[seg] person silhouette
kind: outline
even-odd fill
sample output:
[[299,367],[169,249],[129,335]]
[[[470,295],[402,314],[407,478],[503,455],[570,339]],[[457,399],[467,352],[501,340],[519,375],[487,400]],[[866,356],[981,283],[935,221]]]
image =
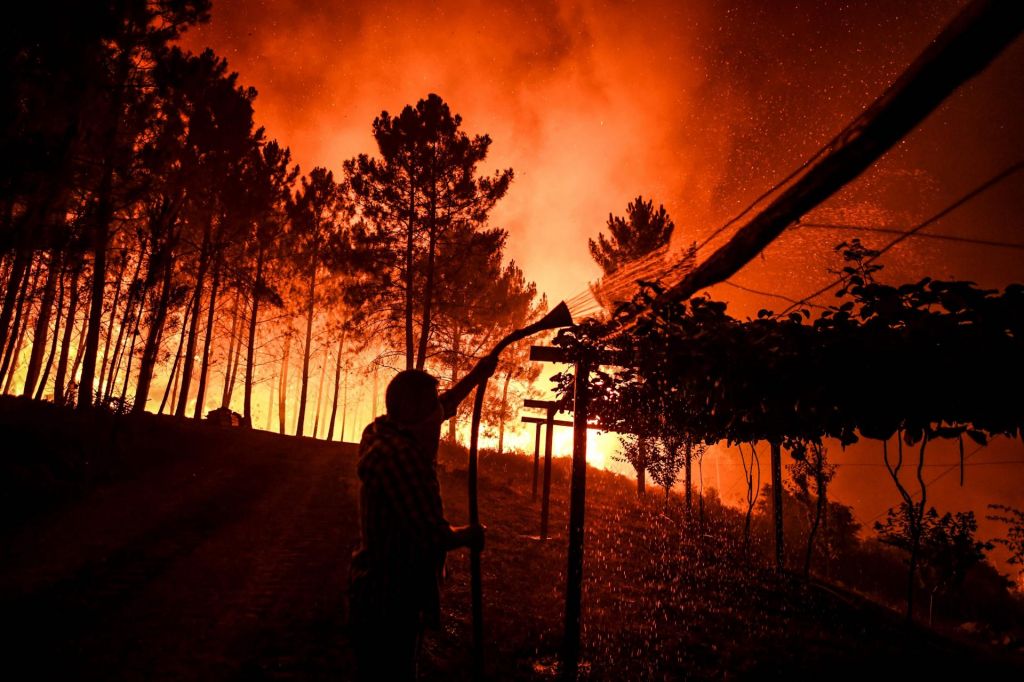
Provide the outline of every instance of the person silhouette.
[[439,580],[447,551],[463,547],[483,549],[485,532],[482,526],[452,527],[445,518],[436,471],[436,461],[442,423],[453,415],[472,389],[494,372],[498,356],[489,354],[469,374],[439,396],[436,378],[421,370],[406,370],[398,373],[387,386],[385,400],[387,413],[366,426],[359,447],[358,474],[360,481],[360,546],[353,554],[349,577],[349,621],[358,680],[415,680],[419,647],[424,628],[440,626],[440,601]]

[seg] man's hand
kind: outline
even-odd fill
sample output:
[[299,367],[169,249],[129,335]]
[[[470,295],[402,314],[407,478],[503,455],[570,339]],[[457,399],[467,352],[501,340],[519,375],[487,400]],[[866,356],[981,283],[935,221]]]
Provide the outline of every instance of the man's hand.
[[460,527],[452,529],[455,535],[456,547],[465,547],[475,551],[483,551],[485,544],[485,535],[486,527],[481,524]]
[[442,396],[447,410],[446,414],[454,414],[457,407],[469,394],[476,387],[492,375],[496,370],[500,354],[491,353],[479,360],[472,370],[463,377]]

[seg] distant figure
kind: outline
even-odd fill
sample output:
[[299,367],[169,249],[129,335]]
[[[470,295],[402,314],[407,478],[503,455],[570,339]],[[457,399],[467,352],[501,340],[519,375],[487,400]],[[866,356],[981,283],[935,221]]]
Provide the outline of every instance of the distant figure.
[[399,372],[386,388],[386,416],[379,417],[364,430],[359,449],[361,543],[352,560],[349,583],[350,624],[359,680],[415,680],[420,640],[424,627],[439,628],[440,612],[439,580],[446,552],[461,547],[483,548],[485,534],[481,526],[453,528],[445,519],[436,472],[436,461],[442,422],[454,415],[458,406],[478,383],[493,373],[498,358],[487,355],[465,378],[438,396],[436,378],[418,369]]

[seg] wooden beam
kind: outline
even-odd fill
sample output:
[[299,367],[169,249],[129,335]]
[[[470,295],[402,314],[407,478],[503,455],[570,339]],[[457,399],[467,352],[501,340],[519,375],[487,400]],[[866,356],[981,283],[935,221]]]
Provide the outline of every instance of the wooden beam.
[[[530,346],[530,361],[570,364],[576,363],[576,359],[567,349],[551,346]],[[629,362],[629,354],[622,351],[607,350],[596,353],[595,365],[623,366]]]
[[572,405],[571,400],[566,406],[561,406],[560,401],[529,399],[525,399],[523,402],[523,407],[528,408],[541,409],[546,410],[550,408],[554,408],[558,411],[565,411],[567,412],[572,410]]
[[[543,417],[524,416],[520,419],[523,423],[540,425],[548,422],[547,418]],[[554,420],[551,422],[554,426],[569,427],[574,426],[574,423],[570,421],[560,420]],[[588,426],[588,428],[598,428],[594,426]]]

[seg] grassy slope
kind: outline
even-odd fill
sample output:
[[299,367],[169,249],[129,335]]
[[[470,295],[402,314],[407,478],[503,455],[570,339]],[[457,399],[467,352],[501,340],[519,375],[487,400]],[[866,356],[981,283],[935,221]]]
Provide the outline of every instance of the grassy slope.
[[[898,617],[858,598],[778,577],[742,558],[726,538],[735,537],[737,518],[724,510],[711,509],[709,525],[700,532],[664,510],[657,494],[646,504],[637,504],[632,482],[608,472],[589,470],[584,605],[585,668],[592,679],[654,679],[791,676],[799,680],[822,672],[838,677],[885,673],[901,659],[920,667],[922,674],[1020,674],[1021,661],[995,658],[905,624]],[[273,488],[273,480],[259,482],[260,470],[274,477],[270,453],[284,448],[297,457],[329,450],[348,458],[340,470],[355,478],[351,449],[309,440],[227,430],[151,417],[138,420],[76,415],[47,406],[5,399],[0,400],[0,428],[6,436],[1,486],[5,542],[90,507],[94,498],[172,475],[177,461],[217,461],[217,467],[252,468],[252,487]],[[496,679],[543,679],[553,676],[562,620],[568,461],[556,459],[552,492],[552,539],[544,545],[529,537],[537,533],[539,503],[530,501],[531,460],[522,457],[489,455],[481,460],[481,514],[490,531],[483,563],[489,671]],[[428,635],[422,670],[426,679],[463,679],[468,666],[469,614],[468,561],[463,552],[450,556],[443,632]],[[346,677],[350,660],[337,628],[324,635],[323,652],[311,644],[279,655],[306,659],[293,665],[298,677]],[[444,452],[440,477],[450,519],[457,524],[465,521],[465,476],[461,452]],[[342,528],[320,546],[309,542],[309,552],[338,558],[333,580],[337,583],[357,534],[355,519],[311,512],[311,517]],[[267,628],[288,629],[298,616],[282,612]],[[310,603],[340,604],[341,584],[336,591]],[[250,665],[228,660],[218,664],[240,675]],[[337,494],[354,496],[356,487],[350,478]],[[96,533],[116,537],[117,529],[96,527]],[[286,650],[297,637],[276,636]],[[340,655],[326,651],[337,636]],[[243,491],[236,509],[245,509]],[[341,507],[351,515],[351,499]]]

